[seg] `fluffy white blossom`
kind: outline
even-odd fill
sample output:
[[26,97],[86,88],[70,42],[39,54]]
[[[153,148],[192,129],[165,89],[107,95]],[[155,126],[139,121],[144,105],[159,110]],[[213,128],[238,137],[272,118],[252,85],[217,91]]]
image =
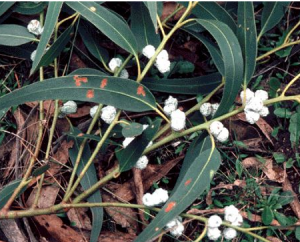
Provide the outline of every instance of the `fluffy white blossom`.
[[186,122],[186,117],[185,113],[178,109],[171,113],[171,126],[172,130],[177,131],[182,131],[180,130],[184,129]]
[[257,98],[261,100],[262,101],[266,101],[268,98],[268,93],[266,91],[262,90],[257,90],[254,95],[255,95],[255,98]]
[[221,231],[217,228],[208,228],[207,233],[208,238],[211,240],[215,241],[219,239],[220,236],[221,238]]
[[28,31],[36,35],[41,35],[42,33],[44,28],[43,28],[38,20],[31,20],[28,25],[27,27]]
[[226,228],[225,230],[224,228],[223,234],[225,239],[230,240],[234,239],[237,235],[237,231],[235,229],[231,228]]
[[103,108],[102,109],[101,118],[105,123],[110,124],[112,123],[115,118],[116,114],[116,108],[112,106],[107,106]]
[[[242,102],[247,104],[254,96],[254,92],[253,92],[248,88],[247,87],[245,94],[243,90],[240,94],[240,97],[242,101]],[[246,100],[244,100],[244,95],[246,95]]]
[[219,142],[223,142],[227,141],[229,136],[229,132],[227,128],[224,127],[221,131],[216,137],[216,138]]
[[90,115],[93,119],[99,106],[97,105],[95,106],[93,106],[90,110]]
[[177,99],[172,97],[173,96],[169,96],[168,99],[165,100],[164,105],[165,105],[164,107],[164,111],[166,115],[170,116],[172,112],[176,110],[178,105],[178,101]]
[[259,112],[259,115],[263,117],[265,117],[269,114],[269,110],[268,107],[264,106],[263,107]]
[[[34,61],[36,56],[37,50],[34,50],[31,54],[30,58],[33,62]],[[49,48],[49,47],[45,49],[44,54],[46,53]]]
[[112,58],[109,63],[109,65],[108,63],[110,70],[111,68],[111,71],[115,72],[115,69],[121,67],[122,63],[123,63],[121,59],[119,58]]
[[231,206],[226,206],[224,209],[224,219],[229,222],[232,223],[236,221],[238,217],[239,213],[239,210],[233,205],[229,205]]
[[155,51],[156,51],[154,46],[150,45],[148,45],[144,47],[142,51],[142,54],[149,59],[152,58],[155,53]]
[[220,217],[217,215],[213,215],[209,217],[208,222],[208,227],[211,228],[217,228],[222,224],[222,220],[221,217]]
[[245,109],[245,110],[250,111],[256,112],[260,112],[263,107],[263,102],[258,98],[254,97],[246,104]]
[[62,107],[61,108],[61,113],[65,114],[69,114],[76,113],[77,109],[77,105],[76,102],[72,101],[67,101],[69,102],[64,103]]
[[219,103],[216,103],[211,105],[212,110],[211,115],[214,116],[220,105]]
[[169,60],[159,59],[160,60],[156,60],[155,65],[159,72],[162,73],[162,74],[167,72],[170,71],[170,67],[171,63]]
[[[166,225],[166,227],[171,230],[170,231],[171,235],[176,236],[174,237],[178,237],[181,236],[184,230],[184,227],[180,219],[176,218],[172,220]],[[171,226],[172,225],[174,226]]]
[[256,112],[247,110],[245,110],[245,115],[247,122],[250,122],[248,123],[252,124],[256,123],[259,119],[260,118],[260,114]]
[[243,223],[243,218],[241,214],[238,214],[235,221],[231,223],[232,225],[237,226],[241,226]]
[[157,189],[151,194],[149,193],[144,194],[144,195],[142,199],[144,205],[147,206],[155,206],[166,202],[168,199],[169,198],[168,193],[167,191],[161,188]]
[[200,112],[203,116],[207,117],[207,116],[211,115],[212,111],[212,107],[211,103],[203,103],[200,107]]
[[120,76],[118,77],[122,78],[127,79],[129,78],[129,74],[127,70],[125,69],[124,69],[120,72]]
[[224,125],[219,121],[215,121],[211,123],[210,126],[210,131],[213,136],[217,137],[221,131],[224,127]]
[[135,167],[141,170],[145,169],[146,168],[149,161],[147,157],[148,156],[143,155],[145,156],[140,157],[135,165]]
[[169,58],[168,52],[165,50],[163,50],[158,54],[156,59],[159,60],[168,60]]

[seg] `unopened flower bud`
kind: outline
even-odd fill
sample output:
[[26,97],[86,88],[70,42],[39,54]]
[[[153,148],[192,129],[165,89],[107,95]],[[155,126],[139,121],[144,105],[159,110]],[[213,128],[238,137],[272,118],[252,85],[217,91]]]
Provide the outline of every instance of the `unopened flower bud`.
[[140,157],[135,165],[136,168],[142,170],[146,168],[149,161],[147,157],[148,156],[143,155],[145,156]]
[[121,67],[122,63],[122,60],[119,58],[112,58],[109,63],[109,65],[108,63],[110,70],[111,68],[111,71],[115,72],[115,69]]
[[43,31],[43,28],[38,20],[31,20],[28,25],[27,27],[28,31],[36,35],[41,35]]
[[120,72],[120,76],[118,77],[122,78],[127,79],[129,78],[129,74],[127,70],[125,69],[124,69]]
[[182,131],[180,130],[184,129],[186,122],[186,117],[185,113],[178,109],[171,113],[171,128],[175,131]]
[[97,105],[95,106],[93,106],[90,110],[90,115],[93,119],[99,106]]
[[234,239],[237,235],[237,231],[235,229],[231,228],[227,228],[225,229],[224,229],[223,233],[224,237],[226,240],[230,240]]
[[255,93],[255,97],[261,100],[261,101],[265,101],[268,100],[268,93],[266,91],[262,90],[257,90]]
[[220,121],[215,121],[211,123],[210,126],[210,131],[213,136],[217,137],[219,133],[220,133],[224,126]]
[[103,108],[102,109],[101,118],[105,123],[110,124],[112,123],[115,118],[116,114],[116,108],[112,106],[107,106]]
[[66,114],[71,114],[76,113],[77,109],[77,105],[76,102],[72,101],[67,101],[69,102],[64,103],[62,107],[61,108],[61,113]]
[[200,112],[203,116],[207,117],[207,116],[211,115],[212,111],[212,105],[209,103],[203,103],[200,107]]
[[155,53],[155,51],[156,51],[154,46],[150,45],[148,45],[144,47],[142,51],[142,54],[149,59],[152,58]]

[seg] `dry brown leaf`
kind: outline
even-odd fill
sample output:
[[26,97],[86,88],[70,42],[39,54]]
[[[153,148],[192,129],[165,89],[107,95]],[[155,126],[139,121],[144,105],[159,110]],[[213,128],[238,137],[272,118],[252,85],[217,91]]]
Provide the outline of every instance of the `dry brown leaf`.
[[86,116],[90,114],[90,108],[92,107],[88,106],[81,106],[83,107],[78,107],[77,111],[75,112],[77,113],[67,115],[68,117],[73,118],[80,118]]
[[0,227],[3,233],[4,233],[8,240],[7,242],[16,242],[14,241],[21,242],[27,242],[28,240],[23,232],[21,228],[14,219],[7,219],[5,220],[0,220]]
[[281,242],[283,241],[277,238],[272,236],[269,236],[265,238],[271,242]]
[[265,164],[262,163],[257,160],[257,158],[253,157],[248,157],[242,161],[242,166],[245,168],[255,167],[256,168],[262,169],[265,174],[268,178],[269,179],[276,182],[283,183],[285,179],[285,175],[286,177],[284,170],[279,167],[274,167],[273,164],[273,160],[271,159],[265,159]]
[[[106,212],[110,215],[115,222],[123,227],[123,228],[127,228],[130,234],[131,233],[135,234],[137,233],[138,225],[137,221],[138,221],[137,215],[135,211],[133,209],[129,208],[114,207],[108,208],[110,207],[105,207]],[[107,194],[103,193],[102,196],[103,202],[113,203],[118,202],[118,200]]]
[[220,184],[213,188],[209,190],[209,191],[206,197],[206,203],[209,205],[213,204],[212,203],[212,192],[215,190],[220,189],[224,188],[222,189],[227,189],[232,190],[233,188],[233,184],[228,184],[220,183]]
[[35,216],[34,218],[38,224],[44,228],[49,234],[52,237],[57,240],[61,242],[84,242],[88,240],[82,236],[82,234],[77,232],[70,227],[64,224],[62,220],[55,215],[42,215],[40,216]]
[[[245,218],[252,222],[259,222],[261,223],[262,221],[261,216],[254,214],[251,215],[252,216],[248,216],[249,214],[246,212],[240,211],[240,213],[243,217],[244,218]],[[280,226],[280,223],[278,221],[274,219],[271,223],[270,225],[275,226]]]
[[[142,205],[143,203],[142,199],[144,194],[143,180],[142,177],[142,170],[135,168],[133,168],[132,171],[133,171],[133,175],[135,187],[135,191],[137,204],[138,204]],[[139,210],[139,216],[143,223],[144,221],[145,223],[144,212]]]
[[117,231],[112,231],[114,232],[108,231],[101,231],[100,238],[99,236],[98,242],[132,242],[136,237],[136,236],[132,234],[124,233]]
[[[43,103],[44,110],[47,114],[48,115],[53,116],[55,109],[54,101],[52,100],[45,100]],[[39,102],[37,101],[33,101],[35,102],[30,102],[24,103],[28,106],[32,108],[39,104]]]
[[[173,2],[164,2],[162,15],[161,16],[161,20],[163,20],[175,11],[178,5],[177,3]],[[172,21],[174,20],[178,20],[182,15],[185,11],[186,9],[184,8],[182,9],[174,15],[171,19]]]
[[73,147],[74,142],[72,141],[66,142],[68,141],[63,141],[60,147],[56,153],[54,154],[53,158],[57,163],[52,162],[48,163],[50,164],[50,167],[48,171],[47,172],[49,175],[50,173],[52,177],[53,176],[59,172],[61,168],[61,165],[59,164],[65,164],[68,162],[69,156],[69,148]]
[[300,218],[300,204],[297,194],[294,192],[291,184],[287,177],[286,177],[282,186],[283,191],[291,191],[294,197],[294,199],[290,204],[291,207],[293,211],[299,220]]
[[86,215],[87,209],[85,208],[75,208],[77,209],[71,208],[67,213],[67,215],[69,219],[72,224],[72,226],[82,229],[91,230],[92,228],[91,222],[90,218]]
[[[54,205],[58,194],[60,189],[58,186],[45,186],[41,189],[41,193],[38,202],[37,207],[40,208],[46,208],[50,207]],[[37,188],[35,188],[31,193],[28,198],[26,204],[29,207],[31,207],[33,203],[36,196],[37,190]]]

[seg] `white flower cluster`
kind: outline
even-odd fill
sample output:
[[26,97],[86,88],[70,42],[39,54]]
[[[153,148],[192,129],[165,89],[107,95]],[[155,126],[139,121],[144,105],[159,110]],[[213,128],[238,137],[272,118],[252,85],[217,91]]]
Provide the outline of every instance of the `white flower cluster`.
[[[145,156],[140,157],[135,165],[135,167],[142,170],[146,168],[149,161],[147,157],[147,156],[143,155]],[[127,137],[123,142],[123,144],[122,142],[124,148],[125,148],[136,138],[134,137]],[[154,142],[150,141],[147,147],[147,148],[151,146],[153,143]],[[144,131],[147,127],[148,129],[148,125],[143,125],[143,129]]]
[[[159,72],[164,73],[170,71],[170,67],[171,63],[169,60],[169,56],[167,51],[166,50],[163,50],[157,55],[156,59],[155,64],[154,64],[159,71]],[[151,58],[154,56],[156,50],[154,46],[150,45],[147,45],[147,46],[143,48],[142,53],[144,56],[150,59]]]
[[[112,58],[109,63],[108,65],[112,72],[115,72],[117,67],[118,68],[122,66],[123,62],[120,58]],[[119,77],[122,78],[127,79],[129,78],[129,74],[127,70],[125,69],[123,69],[120,73]]]
[[[209,239],[214,241],[218,240],[219,237],[221,237],[221,232],[219,229],[222,223],[222,219],[218,216],[216,215],[212,215],[208,220],[208,228],[207,235]],[[237,226],[241,226],[243,222],[243,218],[240,214],[238,209],[233,205],[229,205],[231,206],[226,206],[224,210],[224,217],[225,221],[230,222],[232,225]],[[223,235],[226,240],[230,240],[234,239],[237,235],[237,231],[235,229],[231,228],[225,228],[223,231]]]
[[44,29],[41,25],[39,21],[37,20],[31,20],[27,26],[27,28],[29,32],[34,34],[37,35],[41,35]]
[[[37,50],[34,50],[31,54],[30,58],[33,62],[34,61],[36,56]],[[44,55],[46,53],[49,48],[50,47],[47,47],[44,52]]]
[[72,114],[77,112],[77,106],[76,102],[72,101],[66,101],[68,102],[64,103],[60,110],[59,118],[62,118],[66,116],[64,115]]
[[210,116],[214,116],[216,112],[219,107],[219,103],[212,104],[210,103],[203,103],[200,107],[200,111],[202,115],[206,117],[212,115]]
[[264,117],[268,115],[269,111],[267,107],[263,105],[263,101],[266,101],[268,98],[268,94],[266,91],[262,90],[258,90],[254,93],[249,89],[247,87],[246,92],[242,91],[240,94],[241,99],[244,104],[245,102],[245,106],[244,113],[245,111],[246,120],[251,124],[253,124],[259,120],[260,116]]
[[176,236],[174,237],[178,237],[181,236],[184,230],[184,227],[182,223],[182,218],[179,216],[175,218],[168,222],[165,227],[165,230],[170,230],[171,235]]
[[184,129],[186,122],[186,117],[185,113],[178,109],[177,110],[178,105],[178,101],[177,99],[172,97],[173,96],[169,96],[168,99],[166,99],[164,103],[165,105],[163,109],[165,114],[171,117],[171,128],[175,131],[180,131],[183,129]]
[[210,124],[210,131],[211,133],[218,141],[223,142],[227,141],[229,136],[229,132],[227,128],[219,121],[215,121]]
[[166,202],[168,200],[169,196],[167,190],[160,188],[158,189],[156,189],[152,194],[148,193],[144,194],[143,198],[142,199],[144,205],[147,206],[151,207],[154,206],[159,205]]
[[[105,123],[110,124],[112,123],[115,118],[116,114],[116,108],[112,106],[107,106],[101,109],[101,118]],[[93,119],[99,106],[97,105],[90,109],[90,115]]]

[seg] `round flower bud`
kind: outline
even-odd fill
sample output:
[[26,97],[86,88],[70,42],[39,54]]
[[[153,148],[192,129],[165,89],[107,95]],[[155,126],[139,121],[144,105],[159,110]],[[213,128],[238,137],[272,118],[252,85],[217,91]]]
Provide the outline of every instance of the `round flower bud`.
[[208,228],[207,233],[208,238],[211,240],[215,241],[219,239],[220,236],[221,238],[221,231],[217,228]]
[[115,72],[115,69],[121,67],[122,63],[123,63],[121,59],[119,58],[112,58],[109,63],[109,65],[108,63],[110,70],[111,68],[111,71]]
[[208,222],[208,227],[211,228],[218,228],[222,223],[222,219],[217,215],[213,215],[209,217]]
[[249,89],[247,87],[246,92],[245,94],[244,91],[243,90],[240,94],[240,97],[243,103],[245,103],[244,96],[245,95],[246,95],[246,104],[254,97],[254,93]]
[[262,90],[257,90],[255,93],[255,98],[257,98],[261,100],[262,101],[266,101],[268,98],[268,93],[266,91]]
[[212,110],[211,115],[214,116],[220,105],[219,103],[216,103],[211,105]]
[[123,144],[124,149],[125,148],[133,141],[135,137],[129,137],[125,138],[125,139],[122,144]]
[[231,206],[226,206],[224,209],[224,219],[227,221],[232,223],[233,222],[237,220],[239,214],[239,210],[233,205],[229,205]]
[[183,224],[179,221],[177,219],[176,224],[170,231],[171,235],[176,236],[174,237],[178,237],[181,236],[184,230],[184,228]]
[[125,69],[124,69],[120,72],[120,76],[118,77],[122,78],[127,79],[129,78],[129,74],[127,70]]
[[260,111],[263,107],[263,102],[259,99],[255,97],[253,98],[247,103],[245,107],[245,112],[246,110],[256,112],[260,112]]
[[157,55],[156,60],[160,60],[158,61],[163,60],[169,60],[169,56],[167,51],[165,50],[163,50]]
[[219,142],[223,142],[227,141],[229,136],[229,132],[227,128],[224,127],[221,131],[216,137],[216,138]]
[[184,129],[186,122],[186,118],[185,113],[178,109],[171,113],[171,126],[172,130],[177,131],[182,131],[180,130]]
[[105,123],[110,124],[112,123],[115,118],[116,114],[116,108],[112,106],[107,106],[103,108],[102,109],[101,118]]
[[159,72],[162,73],[162,74],[170,71],[170,67],[171,63],[169,60],[161,59],[157,59],[155,63],[155,65]]
[[153,195],[156,199],[156,205],[163,203],[165,203],[168,199],[169,198],[168,191],[164,189],[160,188],[158,189],[157,189],[153,192],[152,197]]
[[263,107],[259,112],[259,115],[263,117],[265,117],[269,114],[269,110],[268,107],[264,106]]
[[141,170],[145,169],[146,168],[149,161],[147,157],[145,155],[141,157],[140,157],[136,164],[135,163],[135,167]]
[[212,105],[209,103],[203,103],[200,107],[200,112],[203,116],[207,117],[207,116],[211,115],[212,111]]
[[90,115],[93,119],[99,106],[97,105],[95,106],[93,106],[90,110]]
[[217,137],[219,133],[220,133],[224,126],[220,121],[215,121],[211,123],[210,126],[210,131],[213,136]]
[[236,220],[234,222],[230,223],[235,226],[241,226],[243,223],[243,218],[241,214],[238,214]]
[[169,229],[173,227],[176,226],[177,222],[177,220],[179,219],[175,218],[173,219],[166,224],[165,226],[168,230]]
[[154,200],[155,200],[153,196],[151,195],[153,194],[147,193],[143,195],[142,201],[145,206],[150,206],[148,207],[154,206]]
[[69,101],[65,103],[64,103],[62,107],[61,108],[61,113],[65,114],[69,114],[76,113],[77,109],[77,104],[73,101]]
[[38,51],[34,50],[31,54],[30,57],[31,61],[34,61],[36,56],[36,52]]
[[164,113],[169,116],[170,116],[172,112],[176,110],[178,105],[178,101],[177,99],[172,97],[173,96],[169,96],[168,99],[165,100],[164,105],[165,103],[164,109]]
[[256,112],[245,110],[245,115],[247,122],[251,123],[249,124],[253,124],[255,123],[259,120],[260,116],[260,114]]
[[156,51],[154,46],[150,45],[148,45],[144,47],[142,51],[142,54],[149,59],[152,58],[155,53],[155,51]]
[[43,31],[44,28],[43,28],[38,20],[31,20],[28,25],[27,28],[29,32],[34,34],[37,35],[41,35]]
[[237,235],[237,231],[235,229],[231,228],[226,228],[225,230],[224,228],[223,234],[225,239],[230,240],[234,239]]

